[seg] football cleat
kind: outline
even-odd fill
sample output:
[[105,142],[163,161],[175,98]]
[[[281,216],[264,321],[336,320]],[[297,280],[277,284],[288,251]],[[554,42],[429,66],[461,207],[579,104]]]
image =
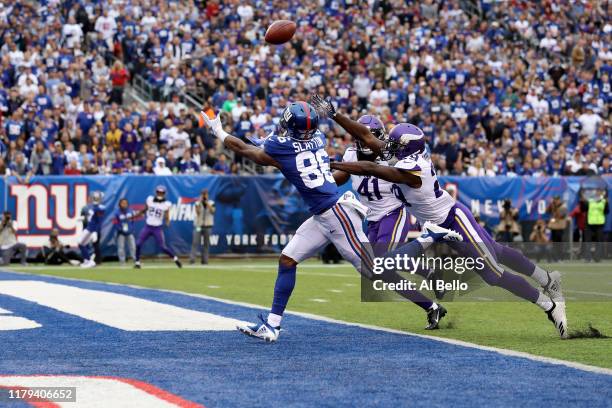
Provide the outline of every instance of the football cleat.
[[426,221],[423,225],[421,236],[418,238],[427,239],[431,239],[435,242],[442,241],[452,241],[459,242],[463,241],[463,237],[460,234],[453,230],[445,228],[428,221]]
[[135,261],[134,266],[135,269],[141,269],[142,266],[141,265],[140,261]]
[[84,262],[80,264],[80,267],[84,269],[96,267],[96,263],[94,261],[90,260],[85,260]]
[[553,300],[553,305],[551,309],[546,312],[549,320],[554,324],[560,335],[561,339],[567,339],[569,336],[567,321],[565,310],[565,304],[562,302],[554,302]]
[[553,271],[548,273],[549,280],[547,284],[543,288],[544,292],[549,295],[554,302],[563,302],[564,300],[561,287],[561,275],[559,271]]
[[438,308],[434,310],[435,309],[429,309],[427,312],[427,316],[428,324],[425,328],[425,330],[434,330],[439,328],[439,323],[443,317],[447,314],[447,311],[442,305],[438,304]]
[[258,317],[262,323],[250,325],[240,325],[236,327],[240,332],[252,337],[255,337],[263,340],[267,342],[274,342],[278,339],[280,332],[280,327],[272,327],[263,316],[262,314],[259,314]]
[[174,261],[178,268],[182,268],[182,264],[177,256],[176,258],[175,256]]

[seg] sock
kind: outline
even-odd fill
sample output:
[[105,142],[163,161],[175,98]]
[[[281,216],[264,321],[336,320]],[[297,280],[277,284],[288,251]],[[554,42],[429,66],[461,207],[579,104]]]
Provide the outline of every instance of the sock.
[[80,248],[81,255],[84,260],[89,260],[90,255],[89,252],[89,248],[85,245],[79,245],[79,250]]
[[139,262],[140,258],[141,250],[141,248],[139,244],[136,249],[135,260],[135,262]]
[[272,313],[269,313],[267,320],[267,323],[271,326],[275,328],[280,326],[281,321],[283,316]]
[[177,261],[178,259],[177,255],[176,257],[175,255],[173,258],[174,261]]
[[549,273],[547,271],[536,265],[532,275],[530,276],[535,280],[543,287],[545,287],[550,281]]
[[496,285],[505,289],[516,295],[533,303],[537,302],[540,292],[530,284],[526,279],[521,276],[505,271],[501,276]]
[[282,316],[294,288],[296,280],[296,266],[288,267],[279,264],[278,273],[274,290],[274,296],[271,309],[271,314]]
[[437,310],[439,307],[437,303],[433,302],[431,306],[427,309],[430,310]]
[[421,256],[426,248],[430,246],[433,241],[431,243],[423,242],[419,241],[419,238],[418,238],[406,244],[401,246],[383,256],[388,257],[393,257],[397,254],[403,255],[407,255],[411,258],[416,258]]
[[549,296],[546,295],[542,293],[539,293],[539,295],[535,303],[541,308],[545,311],[549,311],[553,307],[554,303]]

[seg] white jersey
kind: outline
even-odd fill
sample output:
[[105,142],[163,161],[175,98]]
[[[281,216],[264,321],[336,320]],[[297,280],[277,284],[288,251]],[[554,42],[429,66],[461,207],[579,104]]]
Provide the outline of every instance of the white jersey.
[[441,188],[437,179],[433,164],[428,153],[412,155],[396,163],[395,167],[400,169],[407,170],[419,175],[422,181],[421,187],[417,188],[413,188],[403,184],[398,185],[405,201],[411,214],[415,216],[418,221],[421,225],[427,220],[436,224],[440,224],[445,221],[451,208],[455,205],[455,200],[446,191]]
[[[395,190],[398,188],[392,183],[375,177],[367,176],[351,175],[352,189],[359,193],[359,198],[361,203],[368,208],[368,212],[367,217],[368,221],[378,221],[386,215],[403,205],[402,201],[396,197]],[[353,162],[358,161],[357,150],[350,146],[345,152],[343,158],[343,162]],[[376,163],[382,165],[388,166],[387,161],[377,160]]]
[[169,210],[171,206],[170,201],[166,200],[161,202],[155,200],[153,196],[148,196],[146,202],[147,208],[146,213],[146,217],[145,221],[147,225],[152,226],[162,226],[164,222],[165,212]]

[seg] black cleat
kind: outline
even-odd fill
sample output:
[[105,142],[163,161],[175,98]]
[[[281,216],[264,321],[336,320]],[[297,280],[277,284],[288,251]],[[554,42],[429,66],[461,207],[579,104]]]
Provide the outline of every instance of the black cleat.
[[178,268],[182,268],[182,264],[178,258],[174,260],[174,261]]
[[433,309],[427,310],[427,316],[428,324],[425,328],[425,330],[435,330],[439,328],[439,323],[442,318],[447,314],[447,310],[443,306],[438,304],[438,308],[434,310]]
[[135,262],[134,267],[134,269],[141,269],[141,265],[140,262]]
[[445,288],[439,289],[437,283],[439,281],[444,282],[443,275],[443,270],[433,270],[430,274],[427,279],[432,286],[434,294],[437,300],[442,300],[446,292]]

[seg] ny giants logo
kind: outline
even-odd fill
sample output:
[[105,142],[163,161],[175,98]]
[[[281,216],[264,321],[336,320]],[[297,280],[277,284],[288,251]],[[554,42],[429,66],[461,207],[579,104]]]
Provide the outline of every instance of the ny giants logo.
[[58,183],[46,185],[34,183],[29,185],[17,184],[9,186],[9,198],[8,209],[14,209],[13,213],[17,224],[17,234],[20,240],[29,247],[41,247],[47,244],[49,235],[52,229],[57,228],[60,233],[59,237],[61,242],[71,246],[76,245],[82,228],[82,223],[79,218],[81,209],[87,204],[88,190],[87,184],[72,183],[70,184]]

